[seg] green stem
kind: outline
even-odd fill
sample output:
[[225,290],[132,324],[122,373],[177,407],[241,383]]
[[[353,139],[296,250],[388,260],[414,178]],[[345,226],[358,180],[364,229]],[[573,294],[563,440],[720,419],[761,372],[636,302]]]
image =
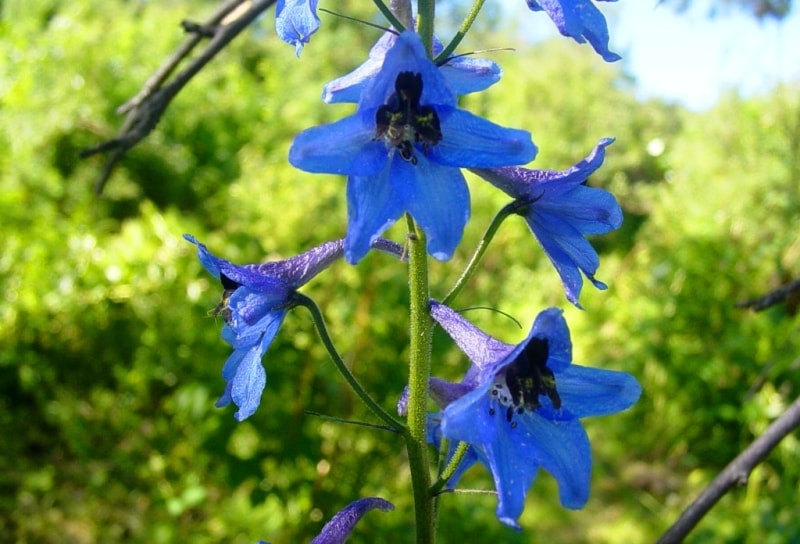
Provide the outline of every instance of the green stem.
[[372,412],[389,426],[399,432],[405,432],[405,425],[393,417],[376,402],[364,389],[344,362],[336,349],[328,332],[324,319],[319,308],[312,299],[300,293],[295,293],[292,298],[299,305],[308,309],[311,314],[319,335],[332,360],[339,371],[353,390]]
[[466,35],[469,30],[476,19],[478,14],[483,6],[485,0],[476,0],[470,11],[465,18],[456,34],[447,46],[439,55],[436,60],[437,63],[444,62],[450,56]]
[[[447,482],[453,475],[466,454],[469,446],[466,442],[459,442],[454,452],[453,456],[441,472],[438,479],[431,487],[430,492],[433,495],[437,495],[441,489],[445,486]],[[447,451],[443,451],[444,455],[446,459]],[[445,447],[449,450],[449,445]]]
[[504,207],[496,214],[479,243],[470,261],[450,291],[442,300],[442,304],[449,305],[461,291],[472,276],[476,270],[479,263],[503,221],[509,216],[520,210],[522,206],[528,205],[521,201],[514,201]]
[[435,5],[435,0],[417,0],[417,31],[422,41],[429,56],[432,56],[433,37],[434,31]]
[[386,18],[389,22],[398,32],[403,32],[407,27],[400,21],[386,4],[380,0],[373,0],[373,2],[379,10]]
[[433,544],[435,539],[435,522],[433,501],[429,491],[431,480],[427,445],[426,418],[426,409],[428,394],[428,385],[431,369],[431,350],[433,323],[429,313],[429,297],[427,247],[425,233],[416,225],[411,217],[406,215],[409,233],[408,246],[409,268],[410,314],[410,358],[408,406],[406,444],[412,480],[416,525],[417,544]]

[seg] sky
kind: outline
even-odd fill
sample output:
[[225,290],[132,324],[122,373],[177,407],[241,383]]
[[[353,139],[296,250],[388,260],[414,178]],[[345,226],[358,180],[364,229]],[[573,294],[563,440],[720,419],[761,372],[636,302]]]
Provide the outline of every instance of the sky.
[[[637,96],[644,99],[653,97],[679,103],[693,110],[701,110],[712,106],[726,89],[737,88],[744,97],[768,91],[781,81],[800,81],[800,5],[781,23],[771,20],[758,21],[747,13],[734,10],[713,19],[708,18],[708,0],[695,0],[695,9],[679,13],[655,0],[621,0],[615,3],[600,2],[596,3],[606,15],[611,36],[610,49],[622,55],[625,70],[637,79]],[[550,29],[537,22],[536,32],[545,35],[558,35],[551,22]],[[507,5],[511,2],[524,5],[524,0],[506,0]],[[526,16],[546,17],[542,12]]]

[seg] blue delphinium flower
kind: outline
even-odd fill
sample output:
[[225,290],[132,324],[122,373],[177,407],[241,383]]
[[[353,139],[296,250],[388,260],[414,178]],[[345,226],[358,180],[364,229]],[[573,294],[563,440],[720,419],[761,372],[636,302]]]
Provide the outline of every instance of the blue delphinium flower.
[[[621,58],[618,54],[611,52],[608,48],[609,34],[605,18],[598,8],[589,0],[526,0],[529,8],[533,11],[545,11],[553,21],[562,35],[571,37],[579,43],[589,42],[594,49],[606,62],[614,62]],[[599,0],[612,2],[617,0]]]
[[280,39],[295,46],[296,55],[299,56],[304,44],[308,43],[312,34],[316,32],[320,26],[320,20],[316,13],[318,0],[278,0],[276,7],[276,32]]
[[[352,72],[326,84],[323,90],[323,100],[327,103],[357,103],[363,90],[367,84],[381,69],[387,52],[397,40],[398,36],[395,32],[386,32],[371,49],[367,60]],[[488,59],[461,56],[449,59],[438,67],[454,95],[459,96],[484,90],[500,80],[502,71],[496,63]],[[434,36],[433,49],[434,56],[438,55],[445,46]]]
[[620,227],[622,220],[622,211],[613,195],[605,190],[584,185],[588,177],[603,164],[605,153],[605,148],[615,140],[608,138],[601,140],[589,156],[565,171],[535,170],[513,167],[471,170],[519,201],[519,206],[516,213],[524,217],[529,227],[545,251],[561,278],[568,300],[579,307],[578,300],[583,283],[581,272],[599,289],[607,289],[606,285],[593,277],[599,265],[599,256],[584,236],[605,233]]
[[[312,540],[310,544],[343,544],[346,540],[357,522],[362,518],[364,514],[371,510],[378,509],[385,512],[394,510],[394,505],[390,502],[378,497],[369,497],[354,501],[348,505],[334,516],[322,529],[319,535]],[[263,541],[259,541],[259,544],[270,544],[267,542]]]
[[[327,242],[299,255],[283,260],[259,264],[237,265],[211,254],[204,245],[186,233],[183,238],[197,246],[199,259],[204,268],[222,283],[224,291],[222,301],[214,311],[215,315],[221,315],[225,322],[221,337],[232,346],[234,351],[225,362],[222,373],[226,383],[225,391],[216,403],[216,407],[224,407],[232,402],[239,408],[234,417],[240,422],[253,414],[259,405],[262,393],[266,383],[266,372],[261,363],[262,357],[275,337],[287,313],[295,304],[292,297],[295,291],[343,255],[343,240]],[[375,248],[397,256],[402,255],[402,247],[386,240],[376,240]]]
[[527,131],[503,128],[458,108],[455,97],[438,68],[426,55],[419,36],[406,30],[386,53],[381,69],[364,88],[355,114],[334,123],[309,129],[296,136],[289,153],[289,160],[296,167],[309,172],[347,175],[348,227],[345,242],[345,257],[351,264],[361,259],[375,239],[405,212],[409,212],[427,234],[429,254],[440,260],[450,259],[459,242],[470,212],[469,193],[460,167],[493,167],[527,163],[534,158],[536,150]]
[[571,365],[572,349],[569,331],[560,309],[551,308],[539,313],[526,340],[515,346],[505,344],[484,333],[445,305],[432,300],[431,315],[443,327],[473,363],[462,383],[452,384],[439,380],[431,383],[432,396],[443,408],[441,415],[441,434],[450,440],[467,442],[472,448],[467,462],[481,461],[492,473],[499,500],[497,515],[503,523],[519,529],[517,521],[523,510],[525,497],[540,467],[551,473],[557,481],[562,505],[574,509],[582,508],[588,500],[592,461],[589,440],[579,418],[610,414],[626,409],[635,403],[641,392],[638,382],[628,373]]

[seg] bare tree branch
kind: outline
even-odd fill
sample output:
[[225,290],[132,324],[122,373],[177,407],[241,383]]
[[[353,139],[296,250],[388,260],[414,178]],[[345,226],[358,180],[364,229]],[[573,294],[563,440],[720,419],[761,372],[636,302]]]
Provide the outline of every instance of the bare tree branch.
[[800,278],[773,290],[760,297],[736,303],[736,307],[747,308],[751,308],[755,311],[760,311],[784,301],[788,298],[795,292],[800,290]]
[[764,433],[755,440],[722,471],[700,495],[697,499],[686,508],[679,518],[658,540],[658,544],[672,544],[681,542],[703,517],[717,502],[723,495],[736,485],[745,485],[753,469],[757,466],[782,439],[800,425],[800,398],[797,398],[792,404],[779,418],[770,425]]
[[[127,152],[149,134],[158,123],[170,102],[199,71],[263,12],[274,4],[277,0],[226,0],[207,21],[201,24],[183,22],[183,26],[191,33],[145,83],[139,93],[117,109],[118,114],[127,114],[122,126],[116,137],[80,152],[83,158],[99,153],[109,153],[102,172],[94,187],[95,194],[101,193],[115,166]],[[171,76],[181,62],[207,37],[211,37],[205,48],[170,80]]]

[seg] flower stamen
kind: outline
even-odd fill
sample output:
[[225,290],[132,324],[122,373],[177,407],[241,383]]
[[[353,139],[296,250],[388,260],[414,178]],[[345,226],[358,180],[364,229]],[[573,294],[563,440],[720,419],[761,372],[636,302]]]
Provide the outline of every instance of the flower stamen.
[[[554,374],[546,365],[549,353],[548,342],[546,338],[532,338],[519,355],[506,369],[495,376],[490,395],[501,405],[506,407],[506,413],[505,418],[513,429],[517,426],[514,415],[521,415],[528,411],[535,411],[541,406],[540,395],[546,396],[556,410],[561,408],[561,399],[556,388],[556,382]],[[489,415],[494,415],[495,409],[490,406]]]
[[398,73],[395,83],[395,91],[389,98],[386,104],[379,107],[376,113],[376,126],[375,139],[385,141],[388,145],[397,149],[402,159],[416,165],[418,160],[414,154],[414,143],[420,144],[426,156],[431,146],[436,145],[442,138],[438,115],[433,107],[420,105],[423,84],[421,74],[407,71]]
[[228,304],[231,297],[235,291],[241,285],[222,274],[220,274],[220,280],[224,289],[221,300],[211,312],[211,313],[215,318],[221,315],[223,319],[226,323],[230,323],[231,317],[231,310]]

